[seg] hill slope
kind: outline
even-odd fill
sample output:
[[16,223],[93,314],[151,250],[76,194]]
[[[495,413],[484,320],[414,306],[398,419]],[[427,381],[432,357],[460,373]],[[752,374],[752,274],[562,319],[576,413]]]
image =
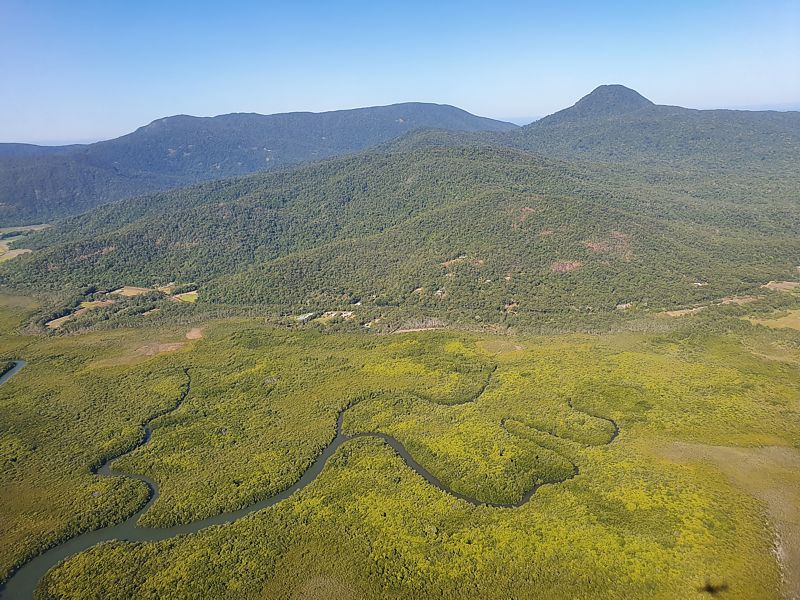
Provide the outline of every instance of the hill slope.
[[355,152],[420,128],[436,128],[459,131],[504,131],[515,129],[515,125],[476,116],[451,106],[419,103],[407,103],[388,106],[318,113],[292,113],[272,115],[234,114],[203,118],[182,115],[158,120],[126,136],[93,144],[54,148],[15,144],[0,144],[0,223],[5,225],[46,221],[54,217],[76,214],[97,205],[129,196],[274,168],[309,160]]
[[154,285],[174,281],[199,283],[201,302],[236,305],[260,305],[276,312],[345,308],[353,302],[453,318],[519,322],[545,319],[566,320],[615,311],[617,304],[659,308],[712,299],[758,287],[767,280],[791,277],[800,261],[800,212],[790,196],[798,181],[770,181],[771,193],[764,195],[764,181],[751,176],[733,176],[722,181],[693,179],[684,173],[569,164],[505,147],[432,147],[391,154],[373,153],[315,163],[295,170],[222,181],[108,205],[65,221],[25,242],[36,251],[1,266],[0,276],[5,284],[62,290],[87,286]]
[[529,126],[507,132],[417,131],[374,146],[361,154],[318,161],[296,168],[207,183],[103,206],[28,237],[23,245],[35,251],[0,266],[0,284],[58,291],[187,281],[200,285],[200,302],[296,313],[347,307],[357,300],[366,309],[499,322],[568,321],[637,308],[656,310],[752,291],[771,279],[795,279],[800,258],[800,175],[797,171],[796,114],[699,111],[657,105],[622,86],[605,86],[571,107]]
[[712,110],[696,110],[674,106],[656,105],[633,90],[618,84],[598,88],[572,106],[519,129],[496,138],[503,143],[553,156],[600,161],[645,164],[669,163],[716,169],[752,165],[778,172],[800,165],[800,112]]

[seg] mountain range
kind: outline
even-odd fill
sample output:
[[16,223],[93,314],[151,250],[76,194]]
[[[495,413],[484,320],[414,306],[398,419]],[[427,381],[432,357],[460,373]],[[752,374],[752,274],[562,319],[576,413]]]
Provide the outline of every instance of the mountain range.
[[516,125],[473,115],[452,106],[421,103],[404,104],[318,113],[292,113],[269,115],[236,113],[207,118],[182,115],[159,119],[125,136],[92,144],[51,147],[22,144],[0,144],[0,224],[13,225],[40,222],[82,212],[97,205],[148,192],[174,188],[204,181],[274,169],[301,162],[356,152],[420,128],[433,128],[462,131],[506,131],[517,129]]
[[721,110],[696,110],[674,106],[656,105],[633,90],[620,85],[608,85],[599,87],[574,105],[507,134],[507,143],[527,150],[560,157],[612,162],[623,162],[654,165],[663,164],[709,168],[755,165],[780,171],[800,164],[800,112]]
[[602,86],[569,108],[522,128],[479,122],[505,131],[418,129],[388,139],[355,154],[123,200],[54,223],[53,228],[26,236],[23,244],[35,252],[0,265],[0,284],[56,292],[127,285],[154,286],[172,281],[199,286],[200,303],[233,307],[256,306],[278,313],[344,310],[356,303],[364,313],[396,312],[460,320],[521,324],[535,322],[566,323],[696,304],[754,291],[768,281],[795,278],[800,260],[800,172],[799,113],[749,113],[738,111],[701,111],[656,105],[623,86]]

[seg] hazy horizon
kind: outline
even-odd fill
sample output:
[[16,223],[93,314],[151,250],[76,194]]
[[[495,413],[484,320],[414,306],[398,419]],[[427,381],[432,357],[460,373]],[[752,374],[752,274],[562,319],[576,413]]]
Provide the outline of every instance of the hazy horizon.
[[[163,115],[134,127],[133,129],[104,137],[92,138],[84,138],[61,140],[51,140],[47,139],[36,141],[0,140],[0,143],[15,143],[48,146],[91,144],[97,142],[116,138],[127,134],[158,119],[188,113],[176,113],[171,115]],[[782,103],[774,105],[734,106],[706,107],[700,110],[720,109],[731,110],[766,111],[791,112],[800,111],[800,102],[798,103]],[[483,115],[476,115],[516,124],[522,126],[529,124],[546,116],[546,114],[535,116],[519,116],[509,117],[505,116]],[[330,109],[331,111],[363,108],[367,106],[354,106]],[[220,113],[215,115],[188,115],[200,117],[212,117],[231,113]],[[450,103],[443,103],[462,108],[462,106]],[[575,102],[571,102],[561,108],[566,108]],[[266,115],[279,113],[258,113]],[[313,112],[326,112],[324,111],[309,111]],[[689,109],[698,107],[685,107]],[[286,111],[290,112],[302,112],[300,111]]]
[[0,101],[0,142],[65,144],[116,138],[156,119],[176,114],[207,116],[237,112],[277,113],[300,111],[314,112],[415,101],[450,104],[479,115],[520,123],[566,108],[600,84],[622,83],[656,102],[694,108],[783,109],[800,106],[800,1],[778,0],[760,3],[711,1],[700,6],[686,0],[652,7],[629,1],[601,5],[580,1],[569,6],[508,2],[499,9],[475,3],[405,3],[401,10],[353,0],[332,6],[313,2],[300,7],[244,1],[223,6],[204,2],[109,4],[95,0],[70,3],[9,0],[0,29],[0,62],[6,85]]

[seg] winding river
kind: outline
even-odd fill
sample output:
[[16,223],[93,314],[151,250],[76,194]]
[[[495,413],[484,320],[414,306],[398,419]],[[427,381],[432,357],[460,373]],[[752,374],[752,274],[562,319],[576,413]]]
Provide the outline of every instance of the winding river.
[[0,377],[0,385],[1,385],[10,379],[26,365],[26,361],[22,360],[15,360],[10,362],[14,364],[10,369],[3,373]]
[[[401,443],[391,436],[377,432],[359,433],[350,436],[342,432],[342,424],[345,413],[352,405],[345,407],[339,411],[336,422],[335,436],[297,482],[279,493],[239,510],[222,514],[185,524],[163,528],[138,527],[137,520],[155,502],[159,495],[157,483],[142,475],[117,472],[110,467],[110,463],[149,442],[152,432],[150,425],[152,421],[179,408],[191,392],[191,377],[188,369],[184,369],[186,380],[176,401],[172,406],[150,417],[143,425],[144,435],[139,443],[122,453],[110,458],[93,472],[101,476],[123,476],[142,481],[148,486],[150,494],[147,501],[142,507],[119,524],[83,533],[49,549],[19,567],[0,588],[0,597],[11,599],[32,598],[35,588],[47,571],[68,557],[100,543],[114,540],[136,542],[160,541],[177,536],[194,533],[210,526],[230,523],[249,514],[274,505],[286,499],[315,480],[328,460],[344,442],[361,437],[374,437],[383,440],[401,457],[408,466],[419,474],[429,483],[447,494],[476,506],[489,506],[499,508],[515,508],[527,503],[539,488],[550,483],[537,484],[514,503],[506,504],[483,502],[452,490],[412,458]],[[4,383],[25,366],[25,361],[17,360],[13,368],[0,377],[0,384]],[[461,404],[477,401],[489,386],[495,373],[493,369],[479,393]],[[614,426],[614,433],[608,443],[617,437],[620,429],[613,420],[591,415],[609,422]],[[573,462],[573,473],[564,480],[570,479],[579,473],[578,467]]]

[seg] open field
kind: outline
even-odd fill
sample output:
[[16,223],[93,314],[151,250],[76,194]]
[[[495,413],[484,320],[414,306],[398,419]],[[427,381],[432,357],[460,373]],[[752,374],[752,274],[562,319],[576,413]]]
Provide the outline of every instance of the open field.
[[79,317],[87,313],[92,310],[109,306],[116,302],[113,300],[108,299],[106,300],[82,301],[79,305],[81,307],[73,312],[58,318],[51,320],[46,323],[46,327],[52,330],[60,328],[65,323],[71,320]]
[[171,297],[175,300],[183,302],[192,303],[196,302],[198,298],[198,291],[189,291],[191,292],[186,292],[175,295]]
[[8,227],[0,228],[0,235],[21,233],[37,231],[43,230],[52,226],[48,224],[38,224],[36,225],[31,225]]
[[124,286],[109,293],[115,295],[126,297],[132,297],[144,294],[154,290],[150,288],[137,287],[129,286]]
[[0,242],[0,262],[6,261],[21,255],[26,254],[32,251],[29,249],[19,249],[9,250],[6,244]]
[[30,253],[32,249],[24,248],[10,249],[10,244],[23,238],[25,233],[39,231],[51,226],[47,224],[38,225],[11,227],[0,228],[0,262],[7,261],[24,254]]
[[[710,320],[698,331],[697,317],[675,320],[669,332],[604,335],[505,336],[437,330],[386,336],[282,330],[254,320],[227,320],[182,327],[132,328],[53,337],[23,336],[12,331],[34,307],[27,299],[5,296],[0,314],[0,358],[24,358],[29,364],[0,389],[2,460],[0,515],[6,524],[0,564],[4,573],[38,551],[78,532],[121,521],[143,504],[149,491],[140,480],[94,475],[92,468],[141,442],[141,423],[173,404],[189,371],[192,389],[178,409],[153,421],[151,440],[112,464],[115,470],[143,474],[157,483],[160,495],[138,521],[144,528],[175,525],[246,507],[295,483],[333,437],[337,415],[345,406],[343,432],[363,436],[343,443],[313,481],[286,500],[229,524],[161,542],[104,544],[77,555],[50,571],[39,590],[41,598],[92,597],[99,593],[108,598],[223,595],[236,598],[326,596],[383,598],[416,595],[455,597],[709,597],[704,588],[724,589],[726,598],[775,598],[798,584],[792,460],[800,447],[800,342],[793,331],[757,329],[735,317],[715,328]],[[398,440],[417,464],[445,487],[437,489],[374,433]],[[730,472],[731,456],[759,476]]]
[[772,328],[788,328],[800,330],[800,310],[789,310],[786,314],[772,318],[748,318],[751,322],[763,325]]
[[800,282],[794,281],[771,281],[761,287],[776,291],[792,291],[800,288]]
[[774,551],[781,568],[781,578],[784,596],[788,598],[800,598],[800,452],[795,448],[772,446],[757,448],[746,448],[689,444],[677,442],[663,451],[665,457],[679,461],[706,461],[721,471],[739,488],[750,494],[763,503],[764,509],[774,533]]
[[9,248],[10,244],[18,239],[18,237],[13,237],[0,240],[0,262],[3,262],[24,254],[32,252],[31,250],[26,248],[14,249]]

